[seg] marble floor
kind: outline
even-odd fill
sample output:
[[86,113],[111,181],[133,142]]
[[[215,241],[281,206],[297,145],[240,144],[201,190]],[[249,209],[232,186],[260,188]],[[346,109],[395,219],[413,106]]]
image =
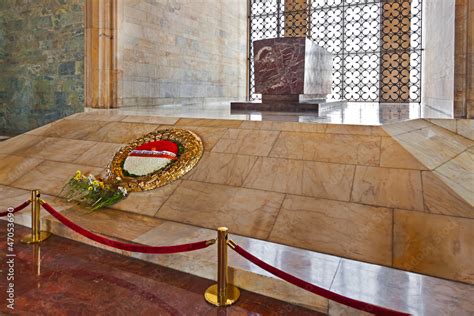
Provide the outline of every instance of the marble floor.
[[[280,244],[325,254],[324,260],[331,269],[324,277],[329,277],[329,287],[342,260],[353,260],[420,273],[461,282],[469,288],[474,284],[474,268],[472,264],[474,221],[473,190],[474,120],[420,119],[382,125],[362,125],[220,119],[181,118],[151,115],[129,115],[107,111],[80,113],[0,143],[0,209],[21,203],[29,194],[29,190],[39,188],[52,199],[77,169],[94,174],[102,173],[116,151],[131,140],[158,129],[187,128],[202,137],[205,153],[196,168],[179,180],[157,190],[133,194],[115,206],[94,213],[53,200],[72,220],[94,231],[117,238],[141,243],[172,242],[182,236],[194,237],[209,234],[218,226],[228,226],[233,234],[276,245]],[[260,287],[239,269],[235,278],[251,291],[267,291],[274,288],[281,289],[272,294],[296,303],[327,310],[327,303],[300,294],[291,296],[273,283]],[[204,269],[202,265],[185,271],[212,279],[214,260],[207,260],[213,264]],[[57,234],[67,234],[50,220],[46,220],[50,229]],[[176,260],[159,258],[161,265],[176,266]],[[281,265],[281,251],[277,251],[272,259]],[[426,308],[425,301],[417,302],[416,311]],[[306,268],[298,263],[293,268],[296,273]],[[27,218],[21,212],[17,219]]]
[[[474,246],[463,242],[471,237],[474,225],[472,152],[474,145],[474,120],[415,120],[379,126],[266,121],[229,120],[127,115],[104,112],[80,113],[0,143],[0,196],[4,198],[25,194],[31,189],[41,188],[44,194],[57,195],[67,180],[79,169],[86,173],[101,174],[117,150],[126,143],[156,129],[186,128],[198,134],[203,140],[205,153],[196,168],[177,181],[156,190],[133,194],[112,208],[130,213],[212,229],[225,225],[237,234],[362,261],[413,271],[474,284],[474,268],[471,263]],[[454,243],[464,243],[460,251],[452,252],[449,246]],[[427,238],[442,230],[442,239]],[[416,228],[415,223],[425,222],[423,232]],[[430,253],[417,258],[422,249],[430,249]]]
[[[39,247],[15,243],[15,305],[14,314],[29,315],[168,315],[172,316],[187,315],[324,315],[313,311],[243,290],[239,301],[234,305],[226,309],[213,307],[204,301],[203,292],[214,282],[185,273],[109,252],[56,236],[53,236]],[[6,308],[5,299],[6,292],[2,290],[0,296],[0,313],[9,315],[12,311]],[[3,221],[0,226],[0,240],[6,240],[6,226]],[[29,230],[17,225],[15,232],[17,236],[25,235]],[[5,243],[1,242],[0,257],[5,258]],[[2,276],[1,284],[3,289],[5,280]],[[6,267],[5,261],[2,261],[2,270]]]
[[[260,121],[264,120],[273,121],[303,122],[345,124],[377,125],[417,118],[422,117],[422,110],[420,104],[385,104],[353,102],[345,102],[341,104],[338,102],[329,103],[322,105],[318,114],[304,113],[297,114],[293,113],[263,112],[231,113],[230,106],[230,102],[217,102],[213,103],[183,105],[177,104],[154,106],[146,106],[124,107],[117,109],[106,110],[112,113],[126,115],[146,115],[197,118],[231,119]],[[85,111],[97,111],[102,112],[105,110],[87,109]],[[439,116],[435,113],[424,113],[431,115]]]

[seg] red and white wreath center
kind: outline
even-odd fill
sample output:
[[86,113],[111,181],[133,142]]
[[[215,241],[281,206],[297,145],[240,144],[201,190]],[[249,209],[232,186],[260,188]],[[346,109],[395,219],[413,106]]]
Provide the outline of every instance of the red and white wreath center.
[[132,150],[124,162],[123,169],[132,175],[139,176],[144,176],[158,171],[166,167],[168,164],[177,159],[178,151],[178,145],[172,141],[164,140],[158,140],[141,145]]

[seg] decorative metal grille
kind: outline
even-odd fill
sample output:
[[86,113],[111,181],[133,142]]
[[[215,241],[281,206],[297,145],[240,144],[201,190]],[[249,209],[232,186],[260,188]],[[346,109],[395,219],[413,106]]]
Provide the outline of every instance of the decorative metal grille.
[[422,0],[250,0],[248,21],[250,31],[249,42],[249,96],[252,101],[260,98],[254,91],[253,41],[268,38],[288,36],[306,36],[333,54],[333,74],[332,93],[329,98],[335,100],[390,103],[411,102],[421,102],[422,32]]

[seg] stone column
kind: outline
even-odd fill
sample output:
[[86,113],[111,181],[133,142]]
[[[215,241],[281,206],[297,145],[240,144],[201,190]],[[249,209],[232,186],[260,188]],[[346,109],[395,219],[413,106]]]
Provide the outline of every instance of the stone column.
[[117,76],[116,45],[116,32],[117,0],[86,0],[85,5],[85,13],[86,17],[85,28],[85,103],[86,107],[99,108],[112,108],[117,107]]
[[387,0],[382,3],[381,28],[382,28],[381,37],[380,76],[380,102],[410,102],[410,50],[411,12],[411,1],[401,0]]
[[284,3],[284,37],[307,37],[309,30],[309,9],[307,0],[286,0]]
[[474,75],[473,71],[474,65],[474,0],[456,0],[455,7],[455,63],[454,86],[454,116],[457,118],[474,118]]

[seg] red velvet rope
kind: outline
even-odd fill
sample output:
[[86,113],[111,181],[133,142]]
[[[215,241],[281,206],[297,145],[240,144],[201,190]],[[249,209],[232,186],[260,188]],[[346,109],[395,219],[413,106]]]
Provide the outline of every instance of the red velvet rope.
[[63,224],[69,228],[85,237],[102,244],[115,248],[128,251],[135,252],[155,254],[169,254],[183,252],[187,252],[196,250],[206,248],[214,243],[214,240],[207,240],[193,243],[171,246],[150,246],[134,244],[129,244],[109,239],[103,236],[98,235],[87,230],[74,223],[55,210],[54,208],[47,203],[43,202],[42,203],[43,208]]
[[10,211],[0,212],[0,217],[2,217],[6,216],[10,213],[15,213],[20,211],[27,207],[31,202],[32,201],[28,200],[26,201],[20,205],[14,208],[13,211],[9,212]]
[[265,270],[282,279],[294,285],[331,300],[348,306],[360,310],[377,315],[391,315],[395,316],[410,315],[406,313],[393,310],[361,301],[349,298],[342,295],[323,288],[322,288],[298,278],[274,267],[254,256],[233,242],[231,248],[243,257]]

